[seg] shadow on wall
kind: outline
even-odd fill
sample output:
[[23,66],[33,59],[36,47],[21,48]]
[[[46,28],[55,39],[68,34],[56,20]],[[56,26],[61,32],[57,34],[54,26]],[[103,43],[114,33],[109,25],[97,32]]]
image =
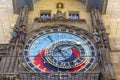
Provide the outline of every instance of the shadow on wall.
[[34,2],[37,2],[39,0],[12,0],[13,3],[14,13],[19,13],[21,8],[25,7],[24,6],[24,5],[28,5],[29,10],[33,10],[33,6]]
[[33,0],[33,3],[35,3],[40,0]]
[[94,8],[98,9],[100,12],[104,14],[105,13],[106,13],[107,4],[108,0],[81,0],[81,1],[85,6],[86,4],[87,10],[88,11],[89,11]]

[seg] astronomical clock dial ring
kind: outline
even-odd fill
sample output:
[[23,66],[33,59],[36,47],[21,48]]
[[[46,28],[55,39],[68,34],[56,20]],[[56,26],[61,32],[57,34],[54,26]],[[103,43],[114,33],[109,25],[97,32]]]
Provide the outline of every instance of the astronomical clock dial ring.
[[65,72],[63,71],[73,72],[80,71],[84,72],[90,69],[92,66],[95,60],[95,56],[97,56],[97,52],[95,47],[92,41],[88,38],[82,34],[79,33],[75,31],[64,29],[49,29],[51,30],[47,30],[40,32],[32,37],[32,38],[28,40],[27,44],[25,46],[23,54],[24,55],[24,59],[25,61],[32,70],[36,72],[55,72],[60,71]]

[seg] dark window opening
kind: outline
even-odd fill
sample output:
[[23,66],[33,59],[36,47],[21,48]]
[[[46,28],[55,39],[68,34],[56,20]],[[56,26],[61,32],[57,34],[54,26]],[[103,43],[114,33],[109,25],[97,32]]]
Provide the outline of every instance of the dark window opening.
[[69,19],[79,19],[79,14],[69,14]]
[[50,13],[43,13],[39,16],[42,18],[48,19],[52,17],[51,16]]

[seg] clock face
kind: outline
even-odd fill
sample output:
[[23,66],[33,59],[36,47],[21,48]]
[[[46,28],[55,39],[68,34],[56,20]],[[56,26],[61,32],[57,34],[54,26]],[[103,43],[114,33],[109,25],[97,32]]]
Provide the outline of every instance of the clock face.
[[46,59],[50,64],[59,68],[68,69],[74,68],[75,67],[81,62],[82,58],[80,56],[81,50],[80,49],[81,47],[79,43],[79,47],[77,43],[77,42],[71,40],[63,39],[62,40],[54,42],[54,44],[53,42],[51,46],[50,44],[50,49],[49,47],[47,51],[46,49],[45,59],[46,57]]
[[97,54],[95,47],[92,41],[87,37],[82,34],[79,33],[75,31],[64,29],[49,29],[51,30],[47,30],[40,32],[32,37],[32,38],[28,40],[27,44],[25,46],[23,54],[24,55],[24,59],[28,65],[33,71],[38,72],[51,72],[62,71],[75,72],[77,71],[84,72],[88,70],[93,66],[95,59],[95,57]]

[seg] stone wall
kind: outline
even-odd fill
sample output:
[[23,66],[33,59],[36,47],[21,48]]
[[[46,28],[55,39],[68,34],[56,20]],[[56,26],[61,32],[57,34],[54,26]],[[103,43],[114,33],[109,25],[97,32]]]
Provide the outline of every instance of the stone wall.
[[108,1],[107,14],[105,15],[103,15],[103,19],[105,27],[107,28],[107,32],[110,33],[110,41],[112,52],[110,53],[111,57],[111,61],[113,65],[113,68],[115,72],[116,78],[118,80],[120,80],[120,0],[108,0],[109,2]]
[[12,0],[0,0],[0,43],[4,44],[2,43],[8,43],[8,42],[10,38],[10,32],[12,32],[13,25],[14,25],[16,21],[17,15],[13,14],[13,11]]
[[41,16],[40,15],[40,12],[43,10],[51,10],[51,12],[52,18],[53,16],[56,12],[57,11],[56,6],[56,4],[60,2],[63,3],[64,7],[62,10],[62,12],[65,12],[66,14],[67,19],[68,17],[68,12],[71,11],[79,11],[79,14],[81,15],[79,15],[81,19],[86,19],[87,17],[87,21],[89,25],[90,23],[90,18],[89,13],[86,13],[86,9],[84,5],[79,1],[81,0],[73,0],[75,1],[71,0],[42,0],[38,1],[37,3],[35,3],[34,7],[34,11],[31,11],[29,15],[29,19],[30,17],[29,22],[30,23],[32,23],[34,18],[37,17]]

